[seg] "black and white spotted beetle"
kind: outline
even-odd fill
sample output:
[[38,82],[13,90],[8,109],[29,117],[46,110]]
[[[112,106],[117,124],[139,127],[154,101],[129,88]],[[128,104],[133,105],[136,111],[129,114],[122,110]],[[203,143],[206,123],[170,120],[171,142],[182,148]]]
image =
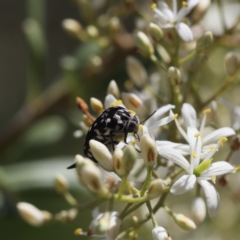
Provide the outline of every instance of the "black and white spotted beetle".
[[[115,146],[119,143],[122,138],[126,144],[127,142],[127,137],[128,133],[133,133],[138,140],[139,138],[137,134],[139,125],[145,121],[155,113],[155,112],[150,115],[147,119],[140,123],[138,116],[133,112],[125,108],[120,106],[115,106],[117,107],[112,107],[108,108],[97,118],[89,129],[85,139],[84,148],[84,152],[85,156],[94,161],[97,162],[97,161],[92,154],[89,144],[90,140],[94,139],[102,143],[109,149],[113,151]],[[70,166],[69,165],[68,169],[75,168],[77,164],[74,164]]]

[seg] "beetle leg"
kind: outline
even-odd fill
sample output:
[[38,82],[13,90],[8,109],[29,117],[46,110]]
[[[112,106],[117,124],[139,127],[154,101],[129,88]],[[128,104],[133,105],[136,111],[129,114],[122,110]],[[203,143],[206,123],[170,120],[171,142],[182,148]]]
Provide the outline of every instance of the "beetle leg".
[[113,138],[112,133],[112,131],[110,131],[110,136],[113,152],[115,150]]

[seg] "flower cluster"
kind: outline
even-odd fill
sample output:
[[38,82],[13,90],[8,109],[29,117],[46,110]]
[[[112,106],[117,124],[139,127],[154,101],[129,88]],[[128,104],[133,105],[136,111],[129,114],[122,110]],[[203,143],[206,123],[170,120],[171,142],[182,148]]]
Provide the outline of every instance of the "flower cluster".
[[[130,79],[125,82],[126,92],[120,92],[117,81],[111,80],[107,88],[107,93],[103,101],[92,97],[89,105],[81,98],[75,99],[82,113],[82,119],[79,124],[81,129],[74,133],[75,138],[85,136],[83,155],[76,155],[74,164],[70,168],[75,167],[80,184],[97,199],[83,206],[70,194],[66,179],[58,175],[55,180],[55,189],[60,194],[72,205],[72,209],[58,213],[55,217],[49,214],[47,220],[43,212],[26,203],[18,203],[18,209],[21,216],[29,223],[36,226],[55,220],[63,222],[71,221],[80,213],[82,208],[88,208],[92,210],[93,219],[86,231],[79,229],[75,230],[76,235],[82,235],[111,240],[130,239],[137,239],[138,230],[148,221],[152,220],[152,239],[157,240],[170,240],[173,230],[168,226],[159,226],[156,212],[162,208],[174,221],[181,228],[185,230],[193,230],[205,220],[207,208],[209,217],[215,216],[219,210],[220,202],[220,196],[214,186],[218,184],[217,177],[225,178],[227,174],[235,173],[238,168],[230,164],[228,158],[217,154],[230,137],[236,134],[235,130],[239,130],[239,119],[235,117],[233,128],[219,125],[216,121],[217,106],[215,100],[232,84],[240,68],[238,57],[226,57],[225,64],[227,79],[222,88],[207,99],[201,95],[196,79],[214,41],[212,33],[208,31],[197,36],[194,31],[190,20],[197,22],[197,13],[203,16],[209,6],[202,7],[200,0],[190,0],[182,3],[182,7],[178,10],[177,1],[172,0],[172,11],[166,2],[161,0],[151,6],[153,22],[149,23],[147,29],[135,32],[135,44],[139,53],[155,64],[156,68],[151,75],[143,64],[134,56],[128,56],[126,62],[127,73]],[[166,199],[183,194],[195,188],[197,189],[191,209],[193,221],[182,213],[176,213]],[[63,25],[66,30],[83,41],[82,28],[75,22],[68,20]],[[136,211],[140,211],[144,207],[148,209],[148,214],[141,219],[135,215]],[[235,150],[231,144],[231,151],[238,150],[240,145],[238,140]],[[115,207],[114,202],[122,203],[120,208]],[[98,212],[101,204],[105,210]],[[196,14],[188,19],[189,13]],[[172,33],[169,41],[169,29]],[[235,116],[237,111],[234,107]]]

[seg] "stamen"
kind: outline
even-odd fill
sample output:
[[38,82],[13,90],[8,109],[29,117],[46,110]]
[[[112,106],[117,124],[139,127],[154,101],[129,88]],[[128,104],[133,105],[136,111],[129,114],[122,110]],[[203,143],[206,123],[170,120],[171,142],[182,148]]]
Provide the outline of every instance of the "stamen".
[[207,109],[203,111],[203,114],[207,114],[211,112],[211,109]]
[[216,183],[216,175],[212,175],[212,178],[211,179],[214,184]]
[[220,138],[219,138],[218,142],[221,143],[226,142],[228,139],[226,137],[222,137]]
[[215,146],[211,146],[209,147],[211,151],[215,149]]
[[182,6],[187,8],[188,6],[187,2],[183,1],[182,4]]
[[151,10],[153,10],[157,8],[157,4],[155,3],[154,2],[151,6]]
[[77,228],[74,232],[75,235],[80,235],[82,233],[82,229],[81,228]]
[[143,127],[144,126],[140,124],[138,128],[138,130],[141,130]]
[[136,140],[132,141],[132,145],[135,146],[136,145],[136,141],[134,141]]
[[174,118],[175,120],[178,116],[178,114],[174,114]]
[[120,100],[118,100],[110,104],[110,107],[114,107],[118,106],[122,104],[122,101]]
[[192,150],[192,155],[196,160],[197,157],[196,153],[193,151]]
[[194,133],[194,137],[199,137],[200,135],[200,133],[196,133],[195,135]]

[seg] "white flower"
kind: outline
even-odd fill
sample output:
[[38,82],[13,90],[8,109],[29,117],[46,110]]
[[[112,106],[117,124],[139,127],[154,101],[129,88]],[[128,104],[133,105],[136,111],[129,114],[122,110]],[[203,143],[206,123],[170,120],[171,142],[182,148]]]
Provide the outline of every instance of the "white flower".
[[188,139],[190,140],[190,144],[191,158],[189,163],[186,158],[181,155],[178,151],[172,148],[168,147],[163,147],[158,149],[159,154],[165,158],[170,160],[184,169],[188,174],[180,177],[173,185],[170,190],[172,194],[178,195],[186,192],[192,189],[197,181],[201,185],[205,193],[209,216],[212,217],[217,213],[219,206],[219,196],[213,185],[208,182],[209,179],[215,181],[216,176],[235,172],[234,167],[228,163],[223,161],[212,163],[212,157],[218,149],[222,142],[226,140],[225,138],[220,139],[218,143],[215,148],[210,151],[210,152],[202,162],[200,162],[200,153],[202,145],[202,142],[199,137],[199,132],[194,128],[188,127]]
[[[184,103],[181,110],[184,126],[185,124],[186,130],[189,127],[193,128],[200,133],[202,143],[201,154],[201,159],[205,158],[210,152],[211,152],[212,148],[216,147],[216,143],[220,137],[228,137],[234,135],[235,135],[235,131],[231,128],[230,127],[226,127],[220,128],[208,134],[205,134],[205,127],[207,114],[208,114],[212,111],[209,109],[205,109],[207,110],[203,111],[204,115],[200,125],[199,130],[197,130],[198,126],[198,122],[197,115],[195,110],[190,104],[186,103]],[[184,155],[188,155],[190,152],[191,138],[189,139],[188,135],[180,125],[177,119],[175,117],[175,122],[178,129],[181,134],[188,143],[190,145],[174,143],[167,141],[157,141],[157,146],[159,147],[169,145],[167,146],[172,147],[175,149],[179,151]]]
[[158,226],[152,229],[152,236],[153,240],[169,240],[168,234],[166,230],[162,227],[160,226]]
[[185,4],[177,13],[177,0],[172,0],[173,12],[164,1],[158,1],[158,8],[154,9],[155,14],[154,16],[157,21],[160,27],[165,28],[175,28],[178,33],[178,34],[183,41],[190,42],[193,40],[193,35],[191,30],[188,25],[182,22],[182,19],[198,4],[199,0],[190,0],[186,3],[185,1],[186,6]]

